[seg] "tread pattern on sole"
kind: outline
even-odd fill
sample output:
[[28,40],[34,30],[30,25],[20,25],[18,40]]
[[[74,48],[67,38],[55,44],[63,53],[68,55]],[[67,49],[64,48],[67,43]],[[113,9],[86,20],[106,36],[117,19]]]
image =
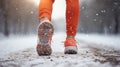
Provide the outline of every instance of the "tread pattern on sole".
[[76,46],[67,46],[69,47],[65,47],[65,49],[64,53],[67,54],[77,54],[78,49],[77,48]]
[[48,22],[43,22],[45,23],[40,24],[38,30],[38,39],[37,52],[39,56],[45,55],[43,56],[51,55],[52,51],[51,46],[51,41],[54,30],[53,25],[52,24]]

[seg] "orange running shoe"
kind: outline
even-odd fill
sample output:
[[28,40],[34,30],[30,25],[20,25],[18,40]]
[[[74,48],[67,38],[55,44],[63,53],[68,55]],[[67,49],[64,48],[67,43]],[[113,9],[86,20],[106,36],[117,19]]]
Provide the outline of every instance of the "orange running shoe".
[[44,19],[46,20],[41,21],[39,26],[38,29],[38,39],[37,48],[37,52],[39,56],[46,55],[44,56],[51,55],[52,51],[51,47],[51,43],[52,37],[54,30],[52,23],[48,20]]
[[77,54],[78,49],[77,46],[76,40],[72,38],[67,38],[65,42],[64,41],[65,48],[65,52],[63,53],[68,54]]

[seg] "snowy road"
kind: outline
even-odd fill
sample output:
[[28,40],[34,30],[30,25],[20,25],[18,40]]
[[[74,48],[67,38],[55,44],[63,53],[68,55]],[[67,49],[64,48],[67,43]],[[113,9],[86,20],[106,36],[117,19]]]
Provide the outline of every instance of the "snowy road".
[[[113,45],[117,43],[118,44],[120,44],[118,35],[114,40],[114,37],[111,37],[111,39],[104,36],[102,36],[106,38],[102,39],[101,39],[102,37],[98,35],[85,35],[81,34],[77,36],[77,39],[79,51],[77,55],[65,55],[64,52],[64,47],[62,41],[66,40],[65,39],[65,35],[62,33],[56,33],[53,38],[52,46],[53,52],[51,56],[38,56],[36,52],[36,42],[37,40],[35,36],[29,37],[14,37],[6,39],[6,38],[0,41],[0,46],[1,44],[0,51],[0,67],[74,67],[72,66],[77,67],[120,67],[120,58],[119,47],[115,47],[118,45]],[[106,45],[103,45],[104,40],[109,41],[115,40],[113,41],[116,43],[105,43]],[[100,42],[96,41],[99,40]],[[111,45],[108,46],[108,44],[109,44]],[[98,39],[93,39],[96,38]],[[80,37],[82,38],[79,38]]]

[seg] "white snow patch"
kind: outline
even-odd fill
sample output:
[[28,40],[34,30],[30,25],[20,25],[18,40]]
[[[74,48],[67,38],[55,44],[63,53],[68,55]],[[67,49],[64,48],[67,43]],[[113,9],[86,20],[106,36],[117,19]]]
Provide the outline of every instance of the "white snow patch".
[[52,43],[52,47],[54,50],[52,51],[57,52],[63,52],[64,50],[64,45],[63,45],[66,38],[66,34],[64,33],[55,33],[53,37]]
[[90,46],[92,46],[97,48],[106,49],[108,46],[109,48],[107,49],[111,48],[115,50],[120,50],[120,35],[109,35],[95,34],[79,34],[77,35],[77,39],[78,39],[82,40],[88,43],[94,43],[89,45]]
[[37,40],[36,36],[19,36],[21,37],[17,36],[18,37],[12,36],[14,37],[4,38],[3,37],[3,41],[1,38],[0,45],[0,57],[5,57],[3,56],[12,52],[17,52],[15,51],[23,50],[28,48],[35,47],[37,42]]

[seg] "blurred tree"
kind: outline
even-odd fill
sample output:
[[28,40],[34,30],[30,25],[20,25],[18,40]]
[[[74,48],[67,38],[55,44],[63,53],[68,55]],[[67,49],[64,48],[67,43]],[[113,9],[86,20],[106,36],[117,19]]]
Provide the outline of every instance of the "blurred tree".
[[99,33],[112,34],[116,34],[120,33],[120,0],[93,0],[89,1],[83,0],[85,1],[81,1],[81,14],[79,28],[80,26],[79,30],[80,32],[87,33]]
[[8,14],[7,7],[6,1],[7,2],[6,0],[1,0],[1,3],[2,7],[1,7],[3,12],[4,22],[4,34],[5,36],[9,36],[8,24],[7,19],[8,19],[8,15],[7,12]]
[[119,29],[120,21],[120,1],[118,0],[114,0],[114,12],[115,24],[115,28],[114,33],[117,34],[119,33]]

